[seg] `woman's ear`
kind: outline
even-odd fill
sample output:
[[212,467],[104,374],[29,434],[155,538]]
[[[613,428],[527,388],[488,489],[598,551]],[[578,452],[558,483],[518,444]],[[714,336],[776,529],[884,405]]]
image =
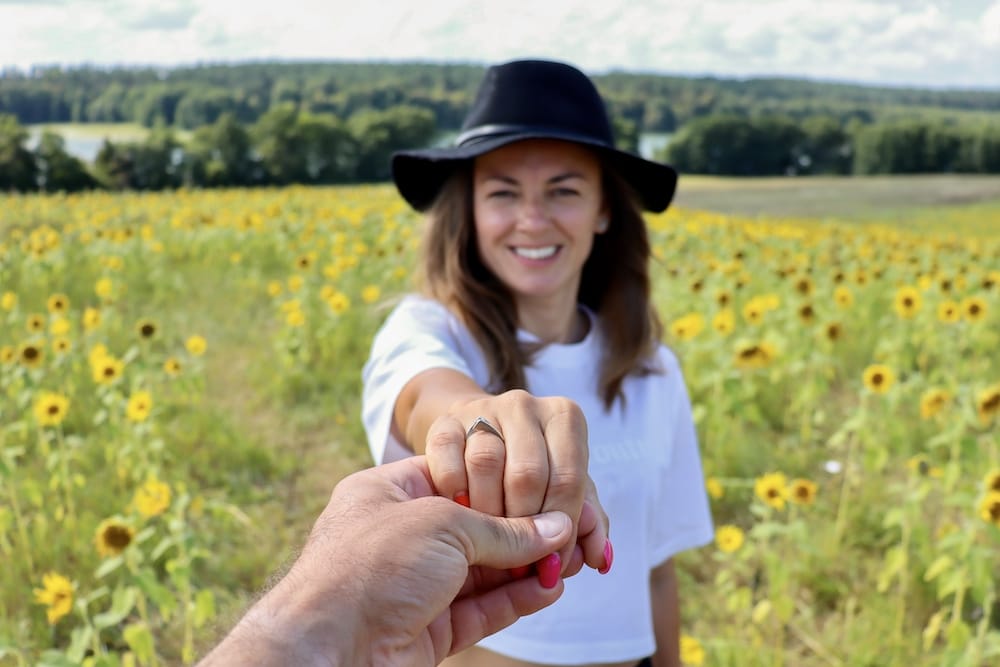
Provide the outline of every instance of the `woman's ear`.
[[607,231],[609,225],[609,221],[607,217],[603,214],[598,218],[596,226],[596,233],[601,234]]

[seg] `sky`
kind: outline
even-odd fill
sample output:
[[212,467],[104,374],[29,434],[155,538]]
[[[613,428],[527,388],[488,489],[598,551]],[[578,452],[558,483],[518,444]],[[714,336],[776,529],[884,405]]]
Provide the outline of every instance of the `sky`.
[[568,61],[593,74],[616,70],[690,76],[745,77],[778,76],[896,86],[1000,89],[1000,0],[512,0],[477,2],[468,0],[11,0],[0,0],[0,66],[25,70],[33,65],[178,65],[269,60],[423,61],[486,64],[528,56]]

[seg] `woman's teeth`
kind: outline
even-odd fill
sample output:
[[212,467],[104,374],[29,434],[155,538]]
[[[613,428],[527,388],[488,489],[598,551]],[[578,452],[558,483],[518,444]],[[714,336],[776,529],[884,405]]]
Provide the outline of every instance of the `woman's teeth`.
[[556,253],[558,246],[552,245],[551,246],[539,247],[535,248],[515,247],[514,252],[520,256],[530,259],[536,260],[543,259],[550,257]]

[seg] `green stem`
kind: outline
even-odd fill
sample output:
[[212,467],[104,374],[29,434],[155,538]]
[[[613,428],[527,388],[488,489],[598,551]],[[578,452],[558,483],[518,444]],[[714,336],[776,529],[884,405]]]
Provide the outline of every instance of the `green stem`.
[[67,510],[66,514],[67,518],[71,519],[71,525],[75,525],[75,508],[72,491],[72,480],[70,476],[68,461],[69,457],[61,426],[56,428],[59,453],[62,481]]
[[12,482],[9,486],[9,495],[16,525],[23,545],[22,552],[27,562],[29,578],[35,581],[36,575],[32,555],[32,549],[30,545],[25,523],[20,508],[18,498],[15,486]]
[[904,515],[901,525],[902,532],[900,548],[902,549],[903,557],[903,565],[900,574],[900,579],[897,591],[897,615],[895,633],[897,645],[901,645],[903,641],[903,636],[909,580],[908,567],[909,556],[908,551],[911,534],[911,528],[910,523]]
[[984,613],[978,624],[975,641],[971,643],[970,647],[972,654],[969,664],[974,665],[980,664],[985,637],[989,628],[993,605],[995,600],[995,589],[991,588],[987,593],[983,601],[982,606]]

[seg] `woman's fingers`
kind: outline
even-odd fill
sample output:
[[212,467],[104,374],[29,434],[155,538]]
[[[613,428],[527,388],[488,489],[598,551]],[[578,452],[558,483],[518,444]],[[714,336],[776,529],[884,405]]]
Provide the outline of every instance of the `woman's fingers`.
[[501,486],[504,502],[504,515],[511,517],[528,516],[539,512],[545,498],[549,484],[550,472],[548,445],[542,430],[541,402],[532,398],[525,392],[512,392],[506,396],[511,401],[504,414],[503,422],[506,447],[506,461],[502,476],[497,481]]
[[[543,505],[535,511],[559,510],[568,514],[578,523],[586,491],[592,487],[588,473],[589,454],[586,421],[580,408],[569,399],[550,398],[547,403],[548,413],[543,425],[549,460],[549,477]],[[559,552],[564,564],[570,563],[572,543]]]
[[429,430],[425,447],[426,461],[435,487],[438,494],[456,501],[465,506],[470,506],[469,484],[466,473],[465,448],[465,428],[459,420],[451,415],[436,419]]

